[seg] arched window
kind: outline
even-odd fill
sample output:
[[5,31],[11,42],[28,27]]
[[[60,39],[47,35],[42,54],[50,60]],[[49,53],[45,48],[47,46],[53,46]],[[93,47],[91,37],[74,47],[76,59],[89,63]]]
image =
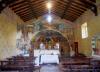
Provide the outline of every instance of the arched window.
[[81,25],[81,28],[82,38],[87,38],[88,36],[88,32],[87,23],[85,21],[85,23]]

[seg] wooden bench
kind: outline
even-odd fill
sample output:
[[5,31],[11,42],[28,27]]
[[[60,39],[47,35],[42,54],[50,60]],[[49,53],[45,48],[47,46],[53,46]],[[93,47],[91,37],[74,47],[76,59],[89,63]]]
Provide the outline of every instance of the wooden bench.
[[34,70],[34,64],[32,62],[28,61],[16,61],[16,63],[15,63],[12,61],[0,61],[0,67],[1,71],[30,71]]
[[60,66],[62,71],[64,72],[69,71],[75,71],[75,72],[79,71],[80,72],[86,70],[92,70],[92,65],[90,63],[90,59],[82,59],[74,58],[76,59],[68,58],[70,59],[65,59],[62,61],[61,62]]
[[17,57],[7,58],[7,60],[1,61],[0,62],[0,67],[1,71],[25,71],[23,70],[28,71],[26,70],[30,71],[33,71],[34,69],[34,59],[30,59],[30,57],[16,56]]

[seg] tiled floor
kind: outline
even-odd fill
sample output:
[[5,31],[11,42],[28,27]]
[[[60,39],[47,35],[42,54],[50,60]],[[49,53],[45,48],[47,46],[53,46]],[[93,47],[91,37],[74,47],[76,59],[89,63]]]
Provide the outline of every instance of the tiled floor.
[[40,71],[39,70],[38,68],[35,72],[61,72],[58,65],[47,64],[49,65],[45,65],[41,66]]

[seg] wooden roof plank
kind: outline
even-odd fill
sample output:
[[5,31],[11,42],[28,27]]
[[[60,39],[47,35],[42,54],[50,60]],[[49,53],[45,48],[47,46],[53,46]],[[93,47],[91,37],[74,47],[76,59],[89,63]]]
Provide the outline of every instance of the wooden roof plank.
[[14,4],[9,5],[9,7],[13,7],[24,3],[26,1],[22,0]]
[[72,3],[73,0],[67,0],[70,2],[66,3],[66,6],[61,18],[63,18],[65,14],[65,13],[68,9]]
[[16,13],[20,13],[25,11],[30,12],[31,12],[30,9],[26,8],[25,9],[17,11],[14,12]]
[[30,10],[29,7],[25,6],[24,8],[24,6],[21,8],[13,10],[16,12],[23,10],[28,10],[26,9]]
[[22,1],[23,0],[16,0],[16,1],[8,5],[11,6]]
[[26,1],[25,3],[12,7],[11,6],[12,10],[14,10],[19,9],[23,7],[29,6]]

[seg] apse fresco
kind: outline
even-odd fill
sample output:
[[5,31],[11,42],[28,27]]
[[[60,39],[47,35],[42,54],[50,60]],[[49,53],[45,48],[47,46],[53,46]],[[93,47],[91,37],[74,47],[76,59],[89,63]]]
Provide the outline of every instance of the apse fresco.
[[[39,49],[40,49],[41,45],[43,46],[44,45],[46,46],[43,48],[50,49],[56,49],[60,47],[64,48],[63,46],[67,44],[68,44],[66,48],[64,49],[70,48],[68,47],[72,46],[73,38],[73,26],[72,28],[71,23],[63,20],[61,20],[58,18],[59,20],[56,20],[57,18],[54,19],[55,21],[50,24],[47,23],[43,17],[43,19],[39,19],[34,21],[30,24],[23,24],[17,25],[17,39],[16,37],[17,41],[16,44],[17,48],[18,48],[24,52],[24,53],[28,53],[28,51],[30,48]],[[69,42],[70,44],[67,43]]]

